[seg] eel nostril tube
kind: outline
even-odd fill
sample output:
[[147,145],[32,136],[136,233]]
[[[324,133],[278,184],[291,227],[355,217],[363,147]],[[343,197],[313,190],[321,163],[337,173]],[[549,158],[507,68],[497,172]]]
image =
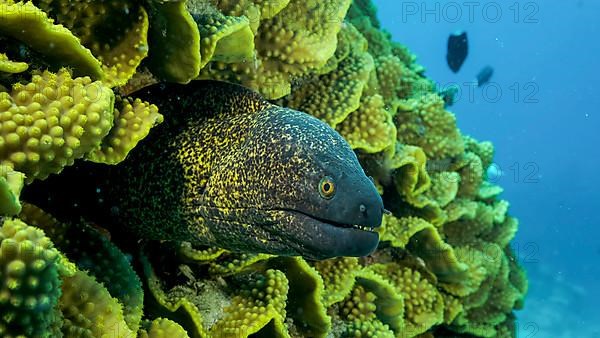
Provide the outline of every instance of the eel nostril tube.
[[360,204],[359,209],[361,213],[365,213],[367,210],[366,206],[364,204]]

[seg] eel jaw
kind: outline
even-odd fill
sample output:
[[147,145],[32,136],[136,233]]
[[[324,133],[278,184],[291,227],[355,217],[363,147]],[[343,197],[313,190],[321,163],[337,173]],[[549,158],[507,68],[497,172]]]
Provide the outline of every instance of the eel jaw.
[[379,234],[373,230],[377,225],[372,227],[368,226],[339,224],[316,218],[300,212],[291,210],[280,211],[280,221],[283,228],[283,233],[278,234],[300,255],[306,258],[318,260],[342,256],[356,257],[367,256],[376,250],[379,242]]

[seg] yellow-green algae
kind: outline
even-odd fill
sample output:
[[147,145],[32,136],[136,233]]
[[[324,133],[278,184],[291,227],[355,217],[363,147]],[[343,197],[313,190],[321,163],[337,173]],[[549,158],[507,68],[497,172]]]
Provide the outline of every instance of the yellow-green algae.
[[[509,246],[519,222],[508,213],[508,202],[498,199],[502,189],[486,181],[486,169],[493,163],[493,145],[461,134],[451,113],[411,53],[380,28],[373,3],[365,0],[320,2],[292,0],[86,1],[43,0],[30,2],[0,1],[0,180],[0,283],[1,336],[176,337],[304,336],[401,337],[515,337],[513,309],[522,308],[528,282]],[[379,250],[369,257],[310,262],[297,258],[227,252],[218,248],[196,248],[186,243],[156,243],[125,255],[96,224],[60,222],[38,209],[18,200],[22,186],[56,173],[80,158],[116,165],[163,119],[153,104],[113,94],[119,85],[135,89],[158,79],[185,83],[198,77],[233,81],[254,88],[280,104],[309,112],[337,129],[355,149],[366,171],[372,176],[393,215],[385,217]]]

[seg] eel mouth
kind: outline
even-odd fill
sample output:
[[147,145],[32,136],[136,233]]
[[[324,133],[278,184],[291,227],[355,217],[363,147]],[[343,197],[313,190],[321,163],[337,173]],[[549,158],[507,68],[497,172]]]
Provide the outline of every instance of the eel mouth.
[[304,257],[318,260],[343,256],[356,257],[367,256],[376,250],[379,242],[379,234],[374,230],[379,224],[367,225],[345,224],[322,219],[294,210],[281,210],[287,218],[286,222],[290,227],[289,235],[285,236],[288,242]]
[[378,225],[368,226],[356,224],[349,224],[336,222],[316,217],[302,213],[306,216],[321,222],[326,225],[342,228],[352,229],[369,232],[375,232],[374,229],[380,225]]

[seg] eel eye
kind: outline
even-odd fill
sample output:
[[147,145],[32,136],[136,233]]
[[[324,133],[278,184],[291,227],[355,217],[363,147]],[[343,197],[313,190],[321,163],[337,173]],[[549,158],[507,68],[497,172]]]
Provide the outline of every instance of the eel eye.
[[333,181],[329,176],[324,176],[321,180],[319,184],[319,192],[321,196],[322,197],[326,199],[331,199],[335,194],[335,185]]

